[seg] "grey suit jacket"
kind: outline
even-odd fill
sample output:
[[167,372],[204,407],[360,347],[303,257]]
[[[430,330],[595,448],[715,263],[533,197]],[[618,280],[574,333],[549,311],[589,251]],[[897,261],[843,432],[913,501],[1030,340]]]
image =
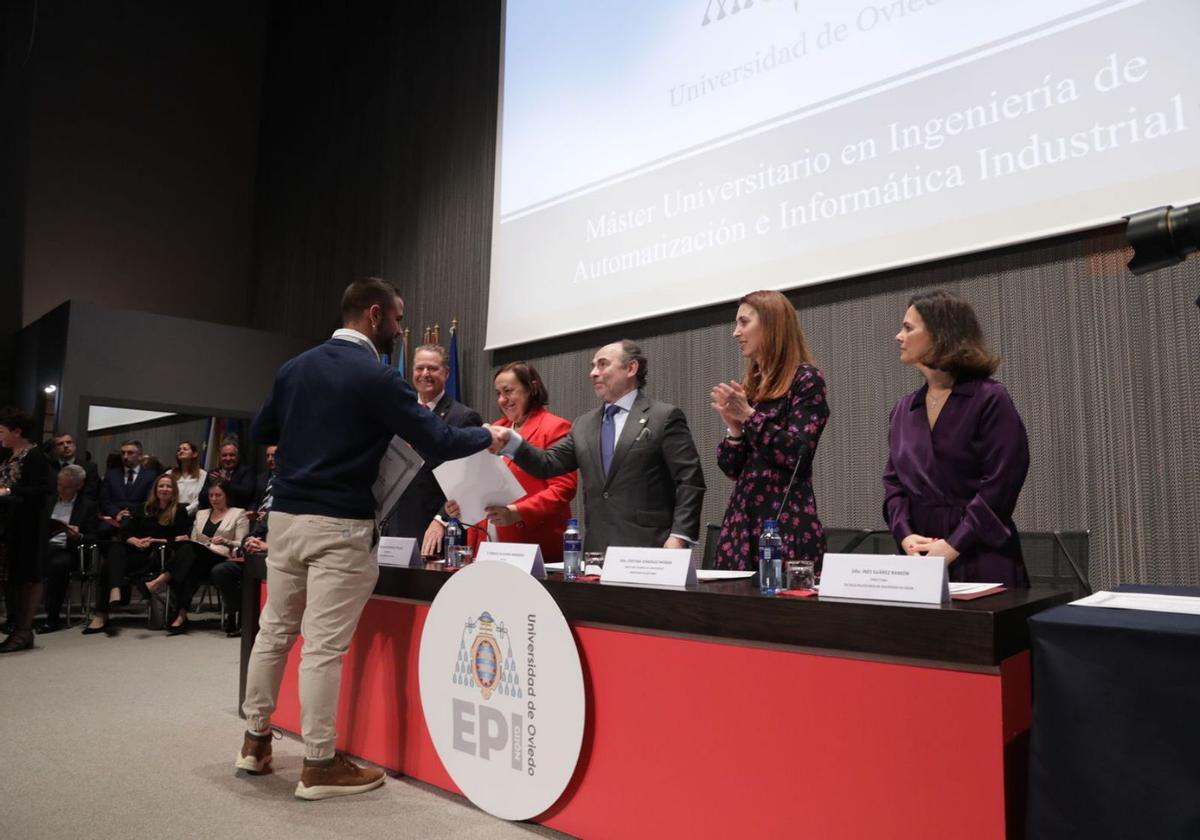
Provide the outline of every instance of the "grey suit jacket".
[[678,407],[652,400],[640,391],[616,444],[609,475],[603,473],[600,454],[601,407],[576,419],[569,435],[547,451],[522,442],[512,460],[526,472],[543,479],[579,470],[584,500],[584,542],[586,551],[602,551],[611,546],[661,547],[673,532],[698,541],[702,501],[706,487],[697,451],[683,412]]

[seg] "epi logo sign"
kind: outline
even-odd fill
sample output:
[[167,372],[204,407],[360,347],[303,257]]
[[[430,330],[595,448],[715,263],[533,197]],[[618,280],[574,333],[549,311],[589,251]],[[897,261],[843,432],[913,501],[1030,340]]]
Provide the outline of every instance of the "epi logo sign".
[[453,574],[431,605],[421,636],[419,668],[421,698],[427,726],[438,755],[454,782],[472,802],[495,816],[515,820],[533,818],[550,807],[561,795],[574,771],[582,741],[584,716],[582,672],[574,637],[559,608],[540,583],[521,569],[502,563],[476,563]]

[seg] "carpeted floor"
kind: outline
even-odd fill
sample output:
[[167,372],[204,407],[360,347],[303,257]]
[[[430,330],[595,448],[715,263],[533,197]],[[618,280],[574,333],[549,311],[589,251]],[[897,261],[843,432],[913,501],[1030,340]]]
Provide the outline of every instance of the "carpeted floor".
[[82,636],[77,627],[38,637],[35,650],[0,657],[0,838],[244,837],[259,840],[315,838],[485,838],[566,836],[537,826],[504,822],[482,812],[463,799],[409,779],[391,776],[382,788],[365,794],[313,803],[296,800],[291,793],[299,778],[303,749],[290,735],[274,744],[276,773],[259,778],[237,773],[232,766],[244,729],[236,710],[238,641],[206,628],[173,639],[145,629],[145,622],[131,615],[124,619],[118,637]]

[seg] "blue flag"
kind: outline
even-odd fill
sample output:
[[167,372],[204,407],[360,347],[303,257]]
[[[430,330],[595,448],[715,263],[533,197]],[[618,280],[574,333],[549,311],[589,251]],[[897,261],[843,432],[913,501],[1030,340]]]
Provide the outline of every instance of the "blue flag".
[[449,369],[446,387],[446,391],[455,401],[461,401],[461,387],[460,383],[457,338],[456,332],[452,331],[448,350],[449,354]]

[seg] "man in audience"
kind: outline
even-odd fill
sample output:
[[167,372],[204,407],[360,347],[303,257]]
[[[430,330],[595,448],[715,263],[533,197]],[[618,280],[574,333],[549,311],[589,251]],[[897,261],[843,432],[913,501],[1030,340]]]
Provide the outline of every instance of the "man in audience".
[[590,375],[594,391],[604,404],[576,420],[569,435],[547,451],[527,444],[512,430],[502,452],[528,473],[543,479],[579,470],[583,488],[585,525],[585,551],[603,551],[609,546],[687,548],[699,539],[701,507],[706,487],[698,454],[683,412],[675,406],[653,400],[644,391],[648,361],[636,343],[626,340],[601,347],[595,354]]
[[272,738],[270,724],[290,650],[303,628],[299,686],[302,730],[306,756],[296,797],[312,800],[364,792],[383,784],[383,770],[360,768],[337,752],[335,731],[342,661],[379,573],[376,554],[378,536],[372,488],[392,436],[399,435],[430,460],[461,458],[485,449],[499,450],[500,436],[485,429],[454,429],[418,405],[415,392],[395,368],[383,364],[380,355],[393,349],[404,304],[386,281],[371,278],[350,284],[342,297],[342,327],[326,342],[284,363],[253,426],[253,439],[281,445],[270,516],[270,552],[267,559],[267,600],[249,661],[243,710],[248,727],[235,766],[254,774],[270,771]]
[[[238,443],[227,439],[222,443],[219,453],[219,467],[210,473],[211,480],[224,480],[230,483],[232,490],[229,502],[231,506],[247,509],[253,501],[255,489],[255,476],[249,465],[240,463],[240,451]],[[207,508],[208,504],[206,499],[202,499],[200,507]]]
[[121,466],[108,470],[101,484],[100,497],[101,534],[110,535],[117,527],[146,501],[153,487],[157,474],[142,465],[142,444],[135,439],[122,442],[120,450]]
[[84,497],[90,500],[93,504],[98,505],[99,501],[100,476],[97,465],[88,458],[78,456],[76,444],[72,435],[68,433],[59,433],[52,440],[52,466],[56,472],[69,465],[78,464],[85,472],[84,484],[81,491]]
[[95,533],[97,525],[97,504],[85,496],[82,491],[85,485],[86,473],[83,467],[71,463],[57,472],[57,495],[49,503],[50,536],[46,562],[47,575],[46,604],[47,621],[37,630],[40,635],[61,629],[61,610],[68,584],[71,569],[79,567],[79,548],[87,537]]
[[264,499],[267,495],[275,476],[277,447],[272,445],[265,448],[265,454],[267,471],[258,476],[252,503],[252,509],[261,510]]
[[[382,525],[382,535],[396,537],[410,537],[421,540],[422,553],[435,554],[444,534],[444,525],[435,518],[446,500],[430,464],[426,464],[418,472]],[[449,396],[445,391],[448,374],[448,352],[441,345],[422,345],[414,351],[412,367],[412,379],[421,405],[435,414],[449,425],[460,428],[483,426],[483,420],[477,412]]]

